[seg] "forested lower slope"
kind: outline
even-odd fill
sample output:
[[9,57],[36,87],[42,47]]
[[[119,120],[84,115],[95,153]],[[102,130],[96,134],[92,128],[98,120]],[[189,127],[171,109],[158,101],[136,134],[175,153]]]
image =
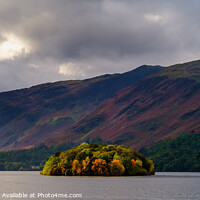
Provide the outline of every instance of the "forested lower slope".
[[156,171],[169,171],[190,172],[200,172],[200,134],[186,134],[179,137],[162,142],[148,149],[142,149],[141,152],[143,153],[154,161]]

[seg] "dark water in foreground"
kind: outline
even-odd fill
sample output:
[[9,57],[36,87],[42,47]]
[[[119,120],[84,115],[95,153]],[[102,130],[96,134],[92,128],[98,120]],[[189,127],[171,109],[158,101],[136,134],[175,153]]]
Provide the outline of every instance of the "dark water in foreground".
[[[108,200],[183,200],[200,200],[200,173],[156,173],[156,176],[146,177],[59,177],[43,176],[39,175],[39,172],[0,172],[0,199],[67,199]],[[60,198],[56,197],[55,194],[82,194],[82,198]],[[25,198],[4,197],[6,195],[14,193],[18,194],[20,193],[24,193],[30,197]],[[36,197],[30,198],[31,193],[34,193]],[[38,197],[39,193],[43,193],[39,195],[46,195],[48,196]],[[54,197],[52,198],[47,195],[54,195]]]

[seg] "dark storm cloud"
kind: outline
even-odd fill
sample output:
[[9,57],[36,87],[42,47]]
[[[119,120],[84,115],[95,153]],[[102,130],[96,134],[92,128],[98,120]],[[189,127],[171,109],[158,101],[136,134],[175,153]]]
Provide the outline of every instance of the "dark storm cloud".
[[[121,72],[129,70],[143,64],[153,64],[168,65],[195,59],[199,59],[200,41],[199,31],[200,31],[199,21],[200,15],[198,11],[200,2],[194,0],[192,1],[167,1],[151,0],[153,1],[137,0],[133,1],[127,0],[122,1],[116,0],[66,0],[45,0],[41,1],[35,0],[30,1],[24,0],[12,1],[0,0],[0,54],[0,81],[0,91],[16,88],[25,87],[44,82],[68,79],[80,78],[84,78],[106,73]],[[15,48],[8,56],[6,50],[12,42],[12,36],[18,42]]]

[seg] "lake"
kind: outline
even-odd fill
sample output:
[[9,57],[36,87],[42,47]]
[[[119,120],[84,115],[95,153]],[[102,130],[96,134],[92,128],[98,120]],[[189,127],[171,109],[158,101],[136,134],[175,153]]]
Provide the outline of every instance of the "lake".
[[[42,176],[37,172],[0,172],[0,199],[59,199],[104,200],[200,200],[200,173],[158,173],[154,176],[138,177],[62,177]],[[66,198],[68,197],[75,197],[73,198]]]

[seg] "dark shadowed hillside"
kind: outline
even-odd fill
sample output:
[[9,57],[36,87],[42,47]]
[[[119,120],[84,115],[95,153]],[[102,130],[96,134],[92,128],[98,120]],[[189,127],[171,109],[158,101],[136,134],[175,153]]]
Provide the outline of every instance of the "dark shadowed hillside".
[[61,143],[71,141],[75,142],[80,141],[86,141],[99,135],[104,142],[108,142],[125,145],[132,148],[139,149],[144,146],[149,147],[161,141],[179,136],[187,132],[200,133],[200,61],[195,61],[193,62],[176,65],[166,68],[160,72],[132,86],[120,91],[113,97],[107,100],[96,109],[84,118],[75,124],[63,134],[48,140],[47,144]]
[[148,76],[161,70],[163,68],[159,66],[142,66],[132,71],[122,74],[105,75],[85,80],[69,81],[65,81],[53,83],[49,83],[36,86],[30,88],[0,93],[0,150],[4,150],[26,148],[36,144],[41,143],[46,139],[64,132],[67,129],[76,122],[88,114],[101,103],[105,100],[113,96],[114,93],[124,88],[134,84]]
[[188,171],[199,172],[200,170],[200,134],[184,134],[184,135],[177,137],[178,138],[168,140],[157,144],[149,149],[141,149],[141,152],[145,153],[146,157],[147,156],[154,161],[156,169],[156,171],[180,171],[178,172],[184,171]]

